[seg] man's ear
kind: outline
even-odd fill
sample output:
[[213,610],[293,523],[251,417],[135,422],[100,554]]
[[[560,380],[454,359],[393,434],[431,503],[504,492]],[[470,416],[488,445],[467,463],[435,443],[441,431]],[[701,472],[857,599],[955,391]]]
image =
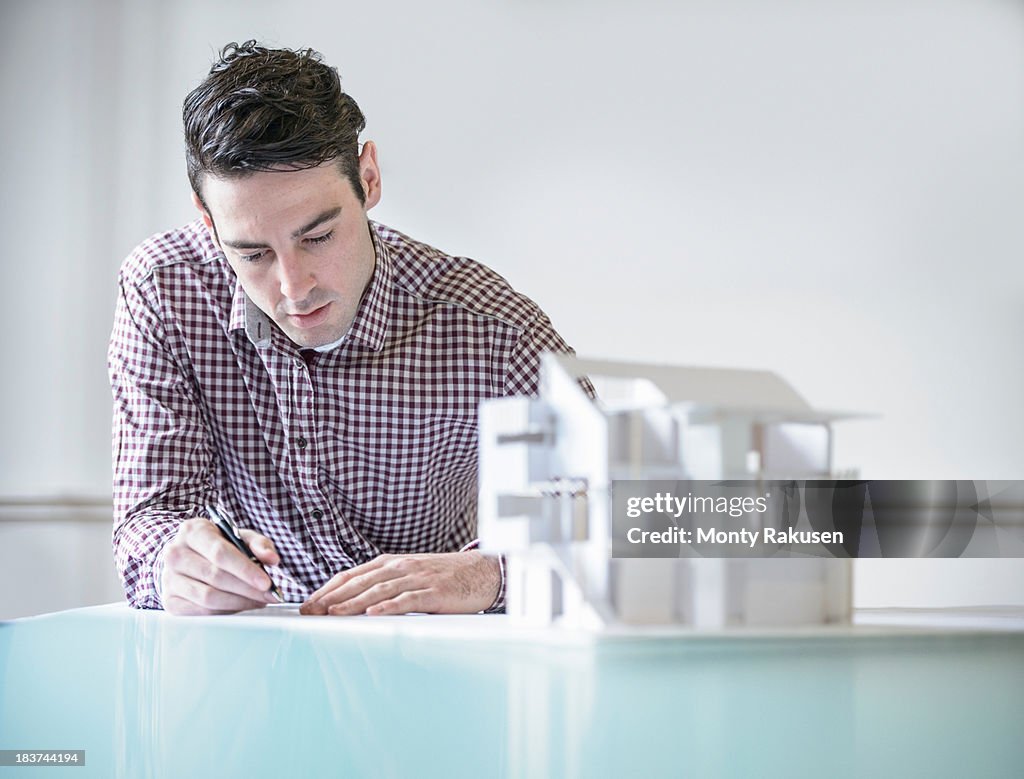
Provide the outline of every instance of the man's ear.
[[193,190],[191,194],[193,204],[199,211],[202,217],[203,221],[215,244],[219,247],[219,243],[215,227],[212,219],[206,207],[203,203],[197,192]]
[[381,199],[381,177],[377,159],[377,150],[374,141],[365,141],[359,158],[360,181],[362,185],[365,202],[364,206],[365,210],[372,209]]

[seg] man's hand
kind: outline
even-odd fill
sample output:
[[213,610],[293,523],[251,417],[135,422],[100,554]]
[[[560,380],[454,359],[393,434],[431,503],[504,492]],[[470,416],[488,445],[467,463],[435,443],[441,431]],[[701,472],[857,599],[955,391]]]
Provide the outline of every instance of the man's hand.
[[475,613],[491,607],[501,587],[499,561],[474,550],[465,552],[405,555],[382,555],[371,561],[338,574],[312,595],[300,608],[300,613],[313,615],[402,614],[413,612],[444,613]]
[[[223,614],[262,607],[276,600],[268,591],[271,585],[269,577],[227,540],[213,523],[204,518],[194,518],[182,522],[176,535],[162,550],[163,567],[160,588],[164,610],[180,615]],[[251,530],[241,529],[239,534],[263,564],[279,565],[280,559],[269,539]]]

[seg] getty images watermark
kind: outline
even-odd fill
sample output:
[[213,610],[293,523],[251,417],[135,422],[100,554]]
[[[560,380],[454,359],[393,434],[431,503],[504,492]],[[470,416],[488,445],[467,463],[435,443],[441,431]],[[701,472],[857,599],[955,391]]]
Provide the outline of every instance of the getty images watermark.
[[756,497],[693,495],[690,491],[681,497],[666,492],[644,497],[632,496],[627,498],[626,516],[631,519],[654,515],[660,515],[677,521],[682,517],[719,515],[736,518],[758,515],[761,527],[747,527],[722,529],[720,524],[704,526],[701,522],[690,528],[675,524],[662,530],[646,530],[636,524],[626,531],[627,541],[632,544],[649,544],[745,545],[754,550],[758,544],[843,544],[843,533],[839,531],[798,530],[792,527],[778,528],[764,525],[764,515],[768,514],[770,491]]
[[612,491],[613,557],[1024,557],[1024,481],[862,481],[804,480],[660,481],[614,481]]

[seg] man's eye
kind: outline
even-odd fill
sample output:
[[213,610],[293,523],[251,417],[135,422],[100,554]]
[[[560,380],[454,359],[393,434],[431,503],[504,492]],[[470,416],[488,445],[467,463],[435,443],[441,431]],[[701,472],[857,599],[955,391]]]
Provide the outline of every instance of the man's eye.
[[321,236],[306,238],[307,242],[315,245],[324,244],[331,240],[333,236],[334,232],[333,230]]
[[244,262],[256,262],[264,256],[265,252],[261,251],[252,254],[244,255],[239,255],[240,259]]

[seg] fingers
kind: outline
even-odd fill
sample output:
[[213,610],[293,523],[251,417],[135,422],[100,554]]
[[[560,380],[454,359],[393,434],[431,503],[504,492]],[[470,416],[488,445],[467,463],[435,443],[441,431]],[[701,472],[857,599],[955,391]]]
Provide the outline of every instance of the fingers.
[[224,614],[265,607],[268,601],[261,598],[257,600],[222,591],[202,582],[179,575],[175,580],[171,594],[165,593],[165,609],[178,614]]
[[310,596],[309,601],[318,601],[326,594],[335,590],[357,576],[379,568],[395,557],[391,555],[381,555],[371,561],[341,572],[336,575]]
[[394,597],[377,603],[367,608],[365,614],[372,616],[395,615],[407,614],[414,612],[431,612],[430,602],[431,594],[430,590],[412,590],[399,593]]
[[229,611],[219,611],[207,609],[183,598],[174,595],[169,596],[165,594],[164,603],[164,610],[169,613],[182,616],[211,615],[234,613]]
[[269,588],[269,578],[247,560],[247,568],[252,568],[259,576],[246,570],[244,574],[248,581],[239,578],[190,547],[176,546],[170,548],[164,553],[165,571],[169,568],[178,576],[207,585],[217,590],[241,596],[254,601],[263,601],[267,589],[261,585],[266,581]]
[[[352,578],[346,585],[322,597],[319,602],[319,607],[326,610],[327,615],[341,616],[370,613],[370,609],[384,603],[393,602],[409,605],[408,611],[417,610],[408,595],[413,592],[420,593],[415,603],[427,601],[431,593],[422,578],[405,575],[386,566],[366,574]],[[395,612],[392,607],[391,613],[408,613],[406,612]]]
[[[165,609],[174,613],[226,613],[261,607],[274,600],[268,592],[271,582],[268,575],[225,539],[211,522],[197,518],[182,522],[177,534],[162,551],[163,566],[161,588]],[[269,549],[276,556],[271,543]]]
[[248,529],[239,529],[238,534],[246,543],[256,556],[263,564],[273,566],[279,565],[281,561],[272,541],[268,538],[255,531]]
[[476,551],[465,552],[398,556],[383,555],[370,562],[338,574],[316,592],[300,608],[300,613],[317,615],[400,614],[415,612],[444,613],[474,613],[487,608],[494,600],[500,586],[500,568],[496,559],[487,557]]
[[[383,555],[369,562],[339,573],[313,594],[306,603],[300,607],[300,613],[306,614],[347,613],[362,613],[365,608],[386,597],[391,597],[398,594],[396,579],[404,575],[403,571],[393,567],[393,556]],[[346,602],[371,590],[373,590],[373,596],[365,596],[357,601],[347,604],[347,608],[340,608]]]
[[[199,518],[183,536],[189,548],[208,561],[216,569],[229,575],[231,579],[222,581],[236,580],[261,593],[266,592],[272,584],[269,576],[250,560],[220,533],[212,523]],[[196,577],[210,584],[217,585],[207,577]]]

